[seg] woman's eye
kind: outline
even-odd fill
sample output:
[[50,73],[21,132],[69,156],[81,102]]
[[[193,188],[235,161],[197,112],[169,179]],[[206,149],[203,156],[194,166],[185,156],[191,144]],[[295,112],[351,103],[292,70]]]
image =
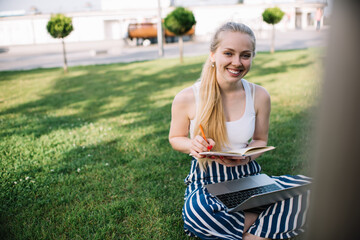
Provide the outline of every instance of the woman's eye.
[[251,54],[245,54],[240,57],[247,59],[251,57]]
[[232,56],[232,53],[230,52],[225,52],[224,55],[228,56]]

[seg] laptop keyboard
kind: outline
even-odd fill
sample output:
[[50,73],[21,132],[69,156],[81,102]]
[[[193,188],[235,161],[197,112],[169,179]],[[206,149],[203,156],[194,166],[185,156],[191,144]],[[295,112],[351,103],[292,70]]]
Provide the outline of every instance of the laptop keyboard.
[[218,195],[217,196],[220,200],[222,202],[229,208],[233,208],[237,206],[239,204],[246,200],[251,196],[260,194],[270,192],[277,190],[280,190],[281,188],[275,184],[269,184],[271,185],[267,185],[250,189],[224,194]]

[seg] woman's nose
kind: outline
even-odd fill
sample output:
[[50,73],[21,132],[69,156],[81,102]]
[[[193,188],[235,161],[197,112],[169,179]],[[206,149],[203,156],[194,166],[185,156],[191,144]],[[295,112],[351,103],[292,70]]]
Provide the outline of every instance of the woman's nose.
[[232,59],[232,64],[235,66],[241,66],[242,65],[241,58],[238,56],[234,56],[233,61]]

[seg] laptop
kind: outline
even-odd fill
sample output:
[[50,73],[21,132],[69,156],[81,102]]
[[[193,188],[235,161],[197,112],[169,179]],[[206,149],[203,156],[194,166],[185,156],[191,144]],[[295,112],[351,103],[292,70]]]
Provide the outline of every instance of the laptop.
[[265,174],[259,174],[230,181],[206,185],[206,187],[211,194],[219,199],[227,208],[228,212],[234,212],[242,210],[247,210],[271,204],[302,194],[310,189],[311,183],[306,183],[302,185],[288,188],[284,188],[273,179]]

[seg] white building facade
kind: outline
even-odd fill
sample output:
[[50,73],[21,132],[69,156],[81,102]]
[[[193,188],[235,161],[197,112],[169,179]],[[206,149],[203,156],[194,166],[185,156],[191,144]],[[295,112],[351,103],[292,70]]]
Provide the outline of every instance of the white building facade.
[[[196,6],[192,0],[160,0],[161,6],[161,16],[163,18],[177,6],[181,5],[193,11],[197,22],[195,30],[195,37],[200,38],[208,38],[221,23],[228,21],[233,21],[242,22],[250,26],[254,31],[258,37],[267,37],[267,33],[272,28],[262,20],[262,13],[266,8],[277,6],[285,12],[285,15],[280,23],[276,25],[277,30],[282,31],[298,29],[316,28],[315,14],[318,8],[324,9],[326,2],[322,1],[289,1],[253,0],[245,1],[223,0],[221,5],[215,5],[216,0],[198,0]],[[128,1],[106,0],[101,0],[101,11],[91,11],[66,13],[67,16],[72,17],[74,30],[66,39],[66,42],[77,42],[111,40],[121,40],[127,38],[127,28],[129,23],[138,22],[156,22],[158,18],[158,0],[152,0],[142,1],[141,6],[137,0]],[[5,46],[35,44],[44,44],[58,42],[58,40],[51,37],[47,32],[46,27],[47,23],[50,18],[51,14],[34,14],[30,15],[6,17],[0,18],[0,46]]]

